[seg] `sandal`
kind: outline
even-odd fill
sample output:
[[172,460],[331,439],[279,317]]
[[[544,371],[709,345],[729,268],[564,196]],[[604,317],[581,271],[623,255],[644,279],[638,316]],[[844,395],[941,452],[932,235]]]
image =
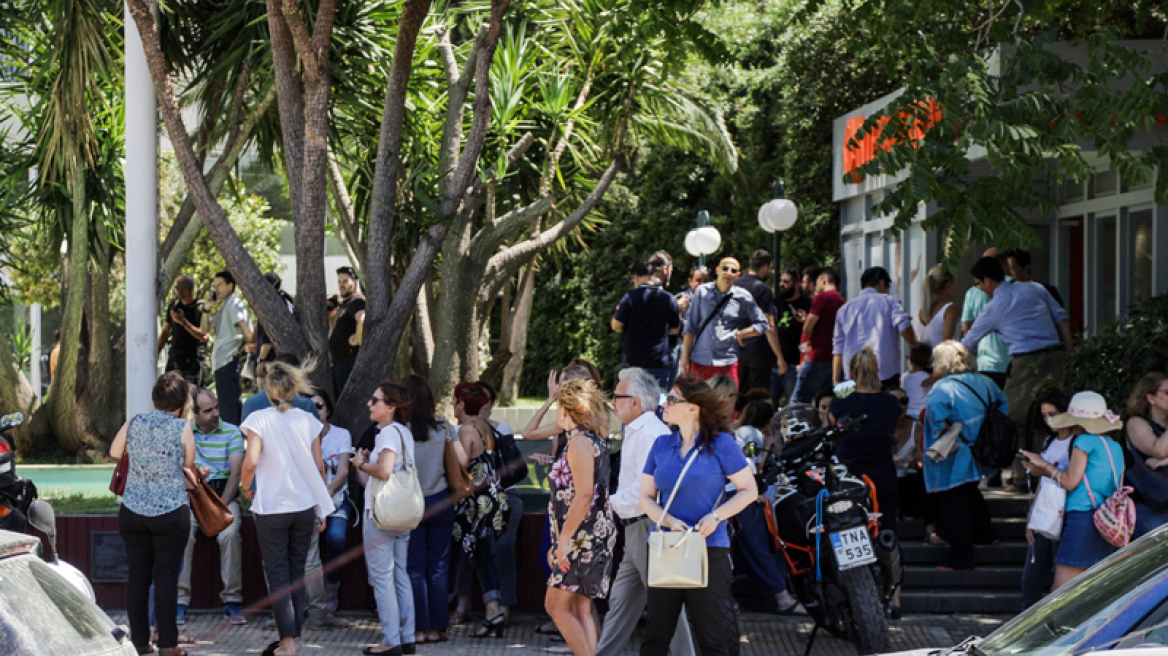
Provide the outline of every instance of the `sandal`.
[[449,617],[449,624],[452,626],[456,626],[464,624],[467,622],[469,613],[466,611],[455,610]]
[[561,633],[558,628],[556,628],[554,624],[548,623],[552,625],[552,629],[545,628],[547,624],[537,626],[534,630],[534,633],[539,634],[546,635],[561,636]]
[[808,612],[802,605],[801,603],[796,600],[791,603],[790,605],[785,608],[779,609],[778,614],[781,616],[807,616]]
[[280,641],[278,640],[271,643],[262,651],[261,656],[274,656],[276,651],[280,646]]
[[443,632],[436,631],[433,635],[427,634],[426,638],[424,642],[429,643],[440,643],[449,641],[449,637]]

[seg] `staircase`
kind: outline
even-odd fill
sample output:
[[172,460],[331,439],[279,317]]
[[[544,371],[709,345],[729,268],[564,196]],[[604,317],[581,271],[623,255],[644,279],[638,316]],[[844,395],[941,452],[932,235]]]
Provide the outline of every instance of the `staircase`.
[[1021,596],[1020,584],[1027,548],[1025,533],[1026,516],[1029,506],[1029,496],[982,489],[1000,540],[1000,544],[975,547],[975,569],[971,571],[943,571],[935,568],[947,557],[948,547],[927,545],[924,541],[925,523],[920,520],[903,520],[899,522],[902,554],[905,570],[901,601],[902,610],[907,613],[945,613],[1014,614],[1018,612]]

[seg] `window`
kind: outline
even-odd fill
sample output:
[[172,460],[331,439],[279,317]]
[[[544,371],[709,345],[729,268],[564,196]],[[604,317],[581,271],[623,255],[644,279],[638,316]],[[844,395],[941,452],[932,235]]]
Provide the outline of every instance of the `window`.
[[1119,189],[1119,178],[1117,170],[1109,170],[1107,171],[1101,171],[1091,176],[1090,181],[1090,198],[1096,198],[1115,195]]
[[1085,196],[1083,182],[1075,180],[1071,178],[1066,178],[1062,184],[1063,202],[1066,203],[1078,202],[1084,200]]
[[1153,209],[1147,208],[1131,212],[1129,216],[1129,235],[1125,257],[1131,268],[1128,303],[1136,303],[1146,300],[1152,296],[1153,280],[1152,254],[1153,250]]
[[1114,318],[1117,312],[1117,223],[1115,215],[1095,217],[1091,249],[1094,268],[1094,279],[1090,282],[1094,309],[1090,328],[1092,333],[1096,332],[1108,321]]

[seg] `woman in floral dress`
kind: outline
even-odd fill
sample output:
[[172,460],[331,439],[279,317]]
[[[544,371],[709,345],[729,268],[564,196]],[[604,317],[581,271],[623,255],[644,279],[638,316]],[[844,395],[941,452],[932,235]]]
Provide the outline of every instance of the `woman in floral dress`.
[[567,446],[553,464],[549,474],[552,492],[549,507],[553,547],[547,555],[553,572],[549,578],[545,606],[575,656],[591,656],[595,654],[598,638],[597,628],[592,619],[592,599],[607,597],[609,589],[616,533],[613,515],[608,501],[609,457],[606,441],[600,435],[607,433],[608,414],[602,393],[592,380],[574,380],[563,384],[558,391],[557,424],[568,433]]
[[458,438],[469,459],[469,472],[475,484],[475,495],[458,501],[455,507],[455,521],[453,537],[473,563],[483,592],[483,601],[486,606],[486,617],[480,630],[469,635],[473,637],[501,636],[505,621],[500,605],[500,584],[493,556],[495,538],[503,533],[510,513],[507,498],[498,482],[494,436],[491,426],[478,416],[480,409],[490,401],[486,391],[476,383],[464,382],[455,387],[453,408],[459,424]]

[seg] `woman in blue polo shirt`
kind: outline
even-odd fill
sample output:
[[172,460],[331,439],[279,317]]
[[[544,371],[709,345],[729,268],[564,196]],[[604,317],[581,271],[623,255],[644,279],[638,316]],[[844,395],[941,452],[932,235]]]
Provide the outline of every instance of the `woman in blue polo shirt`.
[[[678,432],[658,438],[649,454],[642,478],[641,504],[651,521],[670,531],[683,531],[692,526],[705,538],[708,554],[708,585],[704,588],[677,589],[649,588],[647,605],[649,616],[641,647],[641,656],[666,656],[683,604],[686,608],[703,656],[729,655],[739,639],[733,604],[730,544],[725,522],[758,498],[757,487],[746,459],[730,431],[731,405],[706,383],[694,377],[683,375],[677,379],[664,407],[664,420],[679,427]],[[729,481],[736,491],[726,499],[724,492]],[[667,515],[662,508],[677,488]],[[685,472],[682,486],[677,483],[689,459],[693,461]]]

